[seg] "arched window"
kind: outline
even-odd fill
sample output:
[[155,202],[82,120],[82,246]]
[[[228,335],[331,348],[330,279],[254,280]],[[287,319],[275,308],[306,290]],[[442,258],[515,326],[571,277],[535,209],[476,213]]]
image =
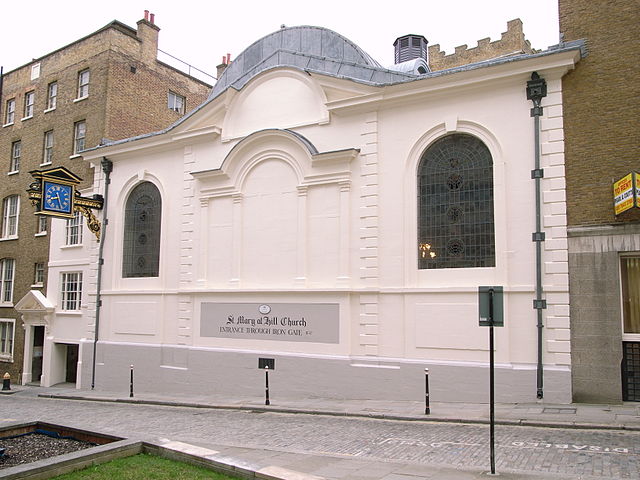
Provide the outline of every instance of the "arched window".
[[495,266],[495,253],[493,199],[493,163],[491,155],[485,144],[477,138],[467,134],[453,134],[439,139],[428,148],[421,158],[417,173],[418,199],[418,269],[489,267]]
[[149,182],[143,182],[136,186],[129,195],[126,202],[125,211],[123,252],[123,277],[157,277],[159,273],[159,258],[161,215],[161,199],[160,194],[156,186]]

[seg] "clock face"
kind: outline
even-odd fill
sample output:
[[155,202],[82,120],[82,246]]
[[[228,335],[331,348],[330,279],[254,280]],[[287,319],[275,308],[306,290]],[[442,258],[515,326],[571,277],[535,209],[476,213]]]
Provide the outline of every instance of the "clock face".
[[70,214],[72,210],[72,186],[45,181],[44,184],[43,209],[48,211],[64,213]]

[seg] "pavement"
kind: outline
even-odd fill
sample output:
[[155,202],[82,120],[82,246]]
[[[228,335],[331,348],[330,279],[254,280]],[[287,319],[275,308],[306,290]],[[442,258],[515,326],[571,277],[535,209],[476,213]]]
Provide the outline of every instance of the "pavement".
[[[217,394],[198,396],[141,393],[117,392],[94,390],[79,390],[66,385],[38,390],[38,397],[108,402],[126,402],[130,403],[224,409],[361,417],[395,420],[489,424],[490,420],[490,409],[488,404],[477,403],[429,402],[429,414],[425,413],[426,405],[422,402],[383,400],[356,400],[323,398],[307,399],[291,399],[271,397],[267,406],[264,398],[232,398]],[[540,401],[531,403],[496,403],[494,416],[496,425],[514,425],[548,427],[627,430],[640,431],[640,402],[625,402],[617,405],[603,404],[552,404]]]
[[[129,392],[119,392],[95,390],[77,390],[69,383],[50,388],[14,386],[12,393],[34,397],[74,401],[158,405],[213,409],[243,410],[253,412],[271,412],[409,421],[413,422],[471,424],[483,425],[489,423],[489,404],[430,402],[430,414],[425,414],[425,404],[420,402],[329,399],[287,399],[272,395],[268,406],[263,398],[231,398],[216,394],[207,396],[165,395],[135,392],[132,398]],[[408,480],[431,479],[456,480],[480,479],[494,476],[489,473],[489,468],[481,469],[439,464],[428,465],[409,462],[374,459],[329,453],[324,454],[233,446],[194,441],[187,444],[166,439],[161,441],[167,448],[185,452],[200,452],[201,457],[256,473],[255,478],[270,478],[288,480]],[[617,405],[570,404],[552,404],[540,402],[495,405],[495,424],[500,425],[595,430],[640,435],[640,403],[628,402]],[[496,475],[508,480],[571,479],[614,478],[605,476],[527,471],[513,471],[501,465]],[[633,473],[615,478],[640,478],[640,472]]]

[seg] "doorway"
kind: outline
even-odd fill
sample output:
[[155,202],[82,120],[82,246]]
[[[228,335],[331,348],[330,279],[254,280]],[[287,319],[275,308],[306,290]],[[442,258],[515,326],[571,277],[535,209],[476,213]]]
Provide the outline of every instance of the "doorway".
[[40,384],[43,368],[43,353],[45,330],[45,326],[33,326],[33,333],[32,359],[31,382],[33,383]]
[[622,373],[623,401],[640,401],[640,256],[623,256],[621,260],[622,307],[623,313],[623,350]]
[[79,346],[76,344],[66,344],[66,371],[65,382],[70,383],[76,383],[77,372],[78,354]]

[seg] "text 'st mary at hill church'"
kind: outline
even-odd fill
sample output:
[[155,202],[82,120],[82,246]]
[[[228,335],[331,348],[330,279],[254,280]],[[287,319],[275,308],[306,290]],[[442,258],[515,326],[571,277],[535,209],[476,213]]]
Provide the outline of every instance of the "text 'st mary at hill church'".
[[201,307],[201,322],[200,329],[202,337],[234,338],[302,342],[329,343],[339,343],[339,304],[317,303],[224,303],[202,302]]

